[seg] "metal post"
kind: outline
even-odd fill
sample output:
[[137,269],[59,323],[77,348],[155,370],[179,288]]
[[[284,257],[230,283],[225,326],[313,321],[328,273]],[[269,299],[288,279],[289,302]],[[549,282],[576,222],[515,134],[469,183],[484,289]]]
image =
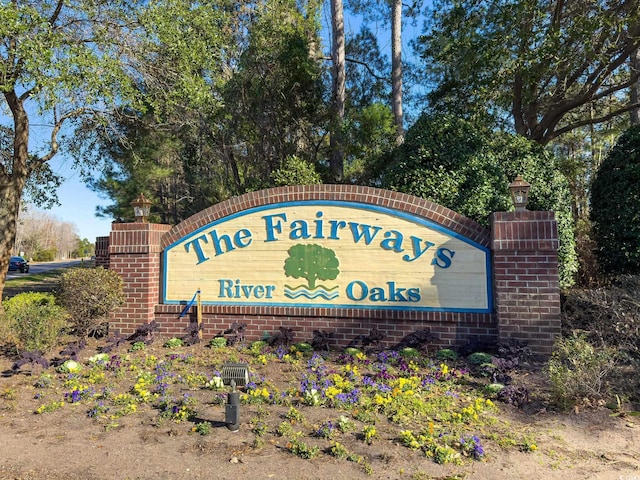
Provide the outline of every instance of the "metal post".
[[227,428],[233,432],[239,431],[240,419],[240,394],[235,389],[235,382],[232,381],[233,391],[228,393],[227,398],[227,403],[225,409],[225,421]]

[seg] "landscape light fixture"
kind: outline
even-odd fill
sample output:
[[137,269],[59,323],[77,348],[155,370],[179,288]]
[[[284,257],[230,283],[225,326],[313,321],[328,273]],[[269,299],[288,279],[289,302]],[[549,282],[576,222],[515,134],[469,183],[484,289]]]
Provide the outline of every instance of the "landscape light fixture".
[[520,176],[517,176],[513,182],[509,184],[509,189],[514,206],[516,211],[525,211],[528,199],[528,195],[531,185],[527,182],[523,180]]
[[227,403],[225,409],[225,422],[228,429],[234,432],[239,431],[240,421],[240,394],[236,390],[236,386],[246,386],[249,381],[249,370],[247,364],[235,363],[227,363],[223,365],[221,375],[224,385],[231,385],[232,391],[227,394]]
[[131,206],[132,206],[134,210],[135,222],[139,222],[144,223],[148,222],[149,217],[150,213],[150,209],[152,202],[141,193],[135,200],[131,202]]

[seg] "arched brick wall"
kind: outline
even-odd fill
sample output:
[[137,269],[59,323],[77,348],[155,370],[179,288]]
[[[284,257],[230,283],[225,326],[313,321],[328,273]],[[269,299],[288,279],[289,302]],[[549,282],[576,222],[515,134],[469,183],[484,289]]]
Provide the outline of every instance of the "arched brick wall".
[[[440,312],[392,311],[327,308],[305,308],[222,306],[203,305],[204,337],[214,336],[235,322],[247,323],[248,338],[259,339],[265,334],[277,332],[280,326],[295,330],[297,341],[310,341],[314,329],[330,331],[336,344],[346,345],[358,335],[366,335],[374,328],[384,332],[386,345],[393,345],[409,334],[418,330],[429,329],[437,339],[437,344],[449,346],[464,343],[473,338],[491,341],[497,338],[496,321],[493,314]],[[277,203],[307,200],[330,200],[355,202],[380,206],[411,213],[443,226],[488,248],[490,244],[490,232],[475,222],[451,210],[424,199],[402,193],[368,187],[345,185],[311,185],[268,189],[232,198],[202,211],[174,227],[162,237],[161,245],[162,249],[197,229],[227,216],[255,207]],[[183,307],[174,305],[157,305],[155,314],[165,333],[184,331],[188,318],[176,319]]]
[[535,353],[548,354],[559,329],[559,294],[557,278],[557,233],[552,212],[520,212],[495,215],[492,221],[500,223],[490,230],[451,210],[423,199],[401,193],[367,187],[344,185],[314,185],[267,189],[232,198],[204,210],[175,226],[140,224],[114,224],[109,243],[109,254],[121,256],[131,252],[137,263],[141,254],[149,257],[145,262],[156,270],[145,273],[154,281],[149,283],[146,293],[142,292],[135,271],[130,283],[127,279],[133,265],[122,260],[111,262],[112,267],[121,263],[129,266],[121,271],[132,300],[145,297],[148,314],[131,316],[130,306],[112,315],[112,325],[123,333],[132,333],[140,323],[154,319],[160,324],[161,335],[174,336],[183,335],[189,323],[196,320],[194,307],[189,315],[179,318],[184,305],[162,304],[156,283],[160,278],[161,257],[163,250],[185,236],[213,222],[248,209],[279,203],[314,200],[355,202],[384,207],[417,216],[442,226],[492,251],[493,287],[495,310],[489,313],[397,310],[374,310],[347,308],[217,305],[202,305],[204,338],[211,338],[238,322],[247,324],[246,334],[247,340],[257,340],[284,327],[293,329],[296,341],[311,341],[314,329],[331,332],[335,346],[344,346],[360,335],[368,335],[373,328],[384,333],[383,346],[393,346],[413,332],[428,329],[435,338],[434,347],[459,346],[473,340],[488,342],[532,339]]

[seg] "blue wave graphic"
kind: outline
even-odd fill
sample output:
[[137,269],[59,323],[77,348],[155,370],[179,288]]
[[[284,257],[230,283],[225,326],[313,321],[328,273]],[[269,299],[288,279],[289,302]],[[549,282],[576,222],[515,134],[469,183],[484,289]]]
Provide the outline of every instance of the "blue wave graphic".
[[298,286],[293,289],[286,284],[284,292],[286,298],[295,299],[302,297],[312,300],[318,298],[322,298],[326,300],[333,300],[339,297],[338,287],[332,287],[333,292],[327,291],[324,287],[318,286],[312,291],[309,290],[303,285]]
[[[314,289],[314,291],[318,289],[321,289],[327,291],[325,292],[330,292],[339,288],[339,286],[335,285],[337,286],[328,287],[322,284],[318,284]],[[285,288],[290,290],[291,291],[295,291],[299,289],[304,289],[308,291],[305,284],[301,284],[297,286],[293,286],[286,284],[285,283]]]

